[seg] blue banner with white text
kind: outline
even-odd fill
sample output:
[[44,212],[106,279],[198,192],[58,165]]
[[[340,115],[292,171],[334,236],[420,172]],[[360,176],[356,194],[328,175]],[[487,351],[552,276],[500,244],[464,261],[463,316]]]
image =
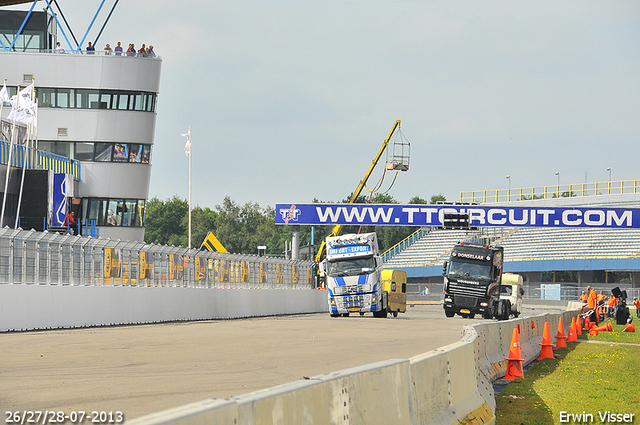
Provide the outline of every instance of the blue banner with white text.
[[597,207],[587,208],[561,207],[556,208],[542,207],[513,207],[466,205],[436,205],[364,204],[276,204],[276,224],[325,225],[381,225],[404,226],[443,226],[444,214],[469,214],[470,226],[491,227],[553,227],[640,228],[640,209],[630,208],[601,208]]

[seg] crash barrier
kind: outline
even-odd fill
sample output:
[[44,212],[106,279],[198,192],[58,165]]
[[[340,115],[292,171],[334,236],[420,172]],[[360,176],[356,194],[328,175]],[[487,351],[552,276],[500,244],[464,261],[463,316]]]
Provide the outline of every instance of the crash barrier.
[[525,365],[539,357],[544,322],[548,322],[552,335],[556,335],[559,316],[568,324],[578,311],[566,311],[506,321],[481,323],[464,327],[461,341],[408,359],[390,360],[318,376],[223,400],[207,400],[149,415],[126,422],[133,425],[182,424],[194,425],[215,423],[240,425],[310,423],[335,424],[368,424],[391,423],[400,425],[427,424],[494,424],[496,406],[492,382],[505,375],[513,328],[520,326],[520,341]]
[[248,317],[319,312],[327,311],[326,292],[315,290],[312,262],[213,252],[170,246],[42,232],[5,228],[0,230],[0,331],[46,329],[70,327],[163,322],[168,321]]
[[259,289],[272,288],[299,288],[310,289],[314,287],[312,262],[246,255],[211,252],[172,246],[78,236],[29,230],[5,228],[0,230],[0,284],[36,284],[59,285],[163,287]]
[[0,332],[65,328],[139,324],[181,321],[241,318],[324,312],[328,311],[326,291],[278,288],[270,289],[225,289],[166,287],[90,286],[33,285],[0,285]]

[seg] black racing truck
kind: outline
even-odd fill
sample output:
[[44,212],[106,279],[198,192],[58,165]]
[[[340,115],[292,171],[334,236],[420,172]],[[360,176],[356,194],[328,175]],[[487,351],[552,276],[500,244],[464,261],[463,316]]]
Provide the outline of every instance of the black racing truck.
[[476,314],[480,314],[487,319],[495,318],[505,320],[511,316],[511,302],[507,299],[500,299],[503,264],[503,247],[497,246],[481,245],[461,242],[455,245],[448,260],[444,262],[443,270],[444,280],[444,309],[446,317],[453,317],[456,313],[466,318],[473,318]]

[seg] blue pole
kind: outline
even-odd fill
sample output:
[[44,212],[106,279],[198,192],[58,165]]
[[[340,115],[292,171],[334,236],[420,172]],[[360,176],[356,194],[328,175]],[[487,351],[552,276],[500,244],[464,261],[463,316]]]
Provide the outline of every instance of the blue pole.
[[38,0],[34,0],[34,1],[29,11],[15,37],[9,48],[4,50],[10,51],[14,47],[15,43],[22,32],[22,31],[28,20],[37,1]]

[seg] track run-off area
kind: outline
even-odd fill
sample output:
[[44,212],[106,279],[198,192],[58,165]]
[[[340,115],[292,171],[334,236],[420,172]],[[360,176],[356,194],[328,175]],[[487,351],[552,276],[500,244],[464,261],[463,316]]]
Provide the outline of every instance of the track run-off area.
[[[482,322],[482,319],[445,318],[442,305],[414,305],[396,318],[376,319],[372,315],[331,318],[328,313],[229,320],[223,320],[7,333],[0,334],[0,406],[3,411],[90,411],[123,412],[126,420],[210,398],[223,399],[322,374],[391,359],[406,359],[458,341],[465,325]],[[539,314],[545,311],[524,309],[523,316]]]

